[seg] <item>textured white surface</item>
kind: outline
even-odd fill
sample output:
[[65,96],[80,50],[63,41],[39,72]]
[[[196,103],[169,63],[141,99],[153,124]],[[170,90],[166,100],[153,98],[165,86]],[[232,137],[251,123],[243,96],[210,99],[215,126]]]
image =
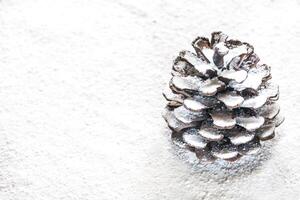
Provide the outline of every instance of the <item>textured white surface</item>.
[[[1,0],[0,5],[0,192],[0,200],[105,200],[109,199],[124,200],[188,199],[281,200],[300,199],[300,136],[299,132],[300,68],[300,21],[299,16],[300,2],[292,0],[254,1],[193,0],[189,1],[141,0],[118,1],[102,0],[75,0],[71,1],[53,0]],[[272,145],[266,146],[266,151],[257,157],[231,166],[221,163],[210,165],[193,165],[185,160],[171,145],[168,136],[168,130],[161,116],[161,111],[165,104],[160,92],[168,81],[172,60],[180,50],[190,48],[191,41],[198,35],[208,35],[215,30],[221,30],[232,36],[253,44],[262,61],[272,66],[273,78],[280,84],[281,94],[281,109],[286,119]]]

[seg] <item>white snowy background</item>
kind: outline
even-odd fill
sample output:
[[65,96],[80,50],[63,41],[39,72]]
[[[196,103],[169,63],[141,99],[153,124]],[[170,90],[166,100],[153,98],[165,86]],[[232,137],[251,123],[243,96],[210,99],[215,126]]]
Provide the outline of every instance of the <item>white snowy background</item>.
[[[300,63],[300,0],[263,0],[259,1],[215,0],[123,0],[0,0],[0,200],[190,200],[240,199],[257,200],[295,200],[300,199]],[[209,165],[197,163],[191,155],[178,152],[170,142],[168,129],[161,115],[165,102],[160,92],[168,81],[172,61],[181,49],[190,49],[190,42],[198,35],[209,36],[211,31],[221,30],[231,36],[253,44],[262,61],[272,66],[273,79],[280,85],[281,94],[280,105],[286,119],[275,140],[266,143],[263,152],[254,158],[247,158],[235,164],[220,162]]]

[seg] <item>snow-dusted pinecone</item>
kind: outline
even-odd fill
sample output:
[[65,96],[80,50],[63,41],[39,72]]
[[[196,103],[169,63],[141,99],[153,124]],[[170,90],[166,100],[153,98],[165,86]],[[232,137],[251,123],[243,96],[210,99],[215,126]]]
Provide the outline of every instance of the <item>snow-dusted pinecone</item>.
[[233,161],[244,155],[254,154],[258,152],[261,146],[260,141],[268,140],[274,137],[275,128],[283,122],[284,118],[279,115],[279,106],[275,103],[279,96],[279,90],[278,86],[270,82],[271,76],[270,71],[270,67],[264,64],[258,64],[259,60],[258,56],[254,53],[254,49],[250,44],[230,39],[224,34],[220,32],[213,32],[211,38],[210,42],[208,38],[200,37],[196,38],[192,43],[196,53],[188,51],[182,51],[175,60],[172,70],[172,77],[169,83],[169,86],[163,94],[168,102],[164,115],[165,120],[172,131],[172,138],[174,143],[195,152],[199,159],[210,160],[221,159]]

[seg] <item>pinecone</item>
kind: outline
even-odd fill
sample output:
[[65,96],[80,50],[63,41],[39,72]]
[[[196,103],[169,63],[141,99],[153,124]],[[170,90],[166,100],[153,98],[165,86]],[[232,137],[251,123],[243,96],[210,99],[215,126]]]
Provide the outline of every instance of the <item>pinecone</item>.
[[199,159],[210,161],[217,159],[222,159],[230,161],[236,160],[244,155],[256,154],[259,151],[261,146],[260,142],[273,138],[275,134],[275,128],[283,122],[284,118],[279,115],[279,107],[276,103],[279,97],[279,90],[278,86],[270,82],[271,76],[270,67],[264,64],[259,64],[259,58],[254,52],[254,48],[250,44],[236,40],[229,39],[228,36],[220,32],[213,32],[210,40],[204,37],[198,37],[191,43],[196,53],[185,51],[180,52],[173,65],[169,87],[162,93],[168,102],[163,116],[172,132],[172,139],[175,144],[194,152]]

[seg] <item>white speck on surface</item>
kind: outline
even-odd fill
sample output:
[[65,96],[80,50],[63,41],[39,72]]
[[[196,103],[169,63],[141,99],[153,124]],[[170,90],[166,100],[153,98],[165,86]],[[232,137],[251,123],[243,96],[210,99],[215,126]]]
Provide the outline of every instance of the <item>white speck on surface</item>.
[[[180,200],[184,199],[211,200],[219,199],[280,200],[300,199],[300,148],[299,141],[300,59],[299,55],[300,33],[299,1],[270,0],[254,1],[215,1],[193,0],[189,1],[139,0],[118,1],[100,0],[72,0],[68,1],[54,0],[1,0],[0,6],[0,200],[7,200],[141,200]],[[265,143],[258,156],[249,156],[236,163],[221,161],[213,163],[199,163],[194,154],[180,151],[170,142],[168,128],[160,115],[166,102],[160,93],[168,81],[173,59],[182,50],[192,50],[190,43],[198,36],[207,36],[218,29],[230,36],[252,44],[263,62],[271,66],[274,82],[279,83],[281,111],[286,118],[274,140]]]

